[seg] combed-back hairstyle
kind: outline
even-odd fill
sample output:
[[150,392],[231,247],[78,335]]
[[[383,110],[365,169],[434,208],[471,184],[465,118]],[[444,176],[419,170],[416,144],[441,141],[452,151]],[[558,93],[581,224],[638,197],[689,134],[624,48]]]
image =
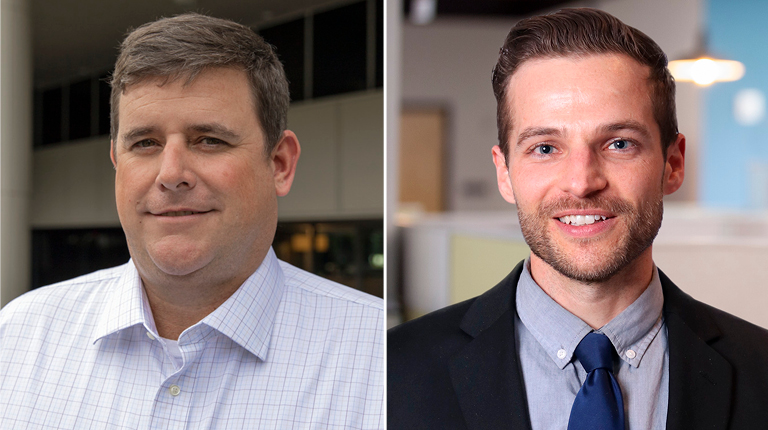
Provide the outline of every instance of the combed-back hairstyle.
[[645,34],[603,11],[587,8],[566,9],[547,15],[531,17],[518,22],[507,35],[492,76],[493,91],[497,101],[497,121],[499,144],[503,154],[508,157],[509,144],[508,140],[511,132],[514,112],[510,111],[510,101],[507,93],[509,79],[525,61],[540,58],[555,58],[571,56],[586,56],[598,54],[624,54],[650,68],[649,83],[655,120],[659,126],[663,152],[674,142],[678,133],[675,102],[675,82],[667,67],[667,57],[658,45]]
[[248,77],[254,101],[255,111],[266,138],[265,150],[270,153],[285,130],[289,99],[288,83],[282,66],[271,46],[251,29],[231,21],[193,13],[188,13],[145,24],[130,32],[122,43],[111,81],[111,138],[117,142],[119,99],[128,86],[155,77],[166,78],[166,83],[178,79],[184,79],[186,84],[191,83],[200,72],[207,68],[218,67],[231,67],[243,69]]

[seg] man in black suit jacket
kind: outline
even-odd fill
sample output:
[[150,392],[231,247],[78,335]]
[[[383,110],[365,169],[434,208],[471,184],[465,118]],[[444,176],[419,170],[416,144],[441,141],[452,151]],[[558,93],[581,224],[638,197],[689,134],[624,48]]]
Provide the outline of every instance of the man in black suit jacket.
[[[681,291],[652,262],[652,243],[662,222],[662,196],[678,190],[684,178],[685,137],[677,131],[673,80],[668,72],[666,56],[652,39],[603,12],[589,9],[573,9],[521,21],[511,30],[500,52],[493,79],[500,144],[492,149],[501,195],[516,206],[524,236],[532,251],[530,259],[520,264],[495,287],[479,297],[443,309],[390,330],[388,338],[388,429],[532,429],[530,398],[534,382],[524,378],[524,360],[535,360],[520,353],[520,329],[528,330],[520,318],[516,292],[523,273],[555,302],[598,333],[656,284],[663,294],[663,309],[660,313],[661,360],[665,363],[664,377],[670,381],[653,393],[636,393],[638,384],[621,387],[630,398],[647,397],[644,410],[625,404],[627,427],[641,411],[655,410],[654,399],[667,398],[665,415],[652,428],[768,429],[768,331],[696,301]],[[547,411],[568,418],[569,410]]]

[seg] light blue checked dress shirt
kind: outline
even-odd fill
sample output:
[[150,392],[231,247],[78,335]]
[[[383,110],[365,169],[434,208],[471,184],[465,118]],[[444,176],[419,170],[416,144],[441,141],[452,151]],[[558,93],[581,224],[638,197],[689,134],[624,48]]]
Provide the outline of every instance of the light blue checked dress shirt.
[[0,429],[383,429],[383,300],[317,277],[278,260],[271,249],[261,266],[224,304],[179,336],[178,345],[183,359],[178,367],[169,354],[169,345],[159,336],[134,263],[130,263],[29,292],[0,310]]
[[[515,321],[516,339],[531,422],[533,430],[561,430],[567,428],[573,402],[587,375],[581,364],[574,356],[574,351],[581,341],[593,328],[562,307],[545,293],[531,277],[528,260],[518,282],[516,294],[517,317]],[[624,400],[626,429],[631,430],[665,429],[668,406],[669,378],[667,333],[662,314],[664,299],[658,270],[654,268],[651,282],[643,293],[628,307],[599,330],[609,338],[619,358],[614,370]]]

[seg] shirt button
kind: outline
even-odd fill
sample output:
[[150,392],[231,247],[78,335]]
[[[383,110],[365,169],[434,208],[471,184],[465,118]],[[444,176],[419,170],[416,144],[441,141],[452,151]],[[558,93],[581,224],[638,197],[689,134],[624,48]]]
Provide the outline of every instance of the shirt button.
[[633,359],[637,356],[636,355],[635,351],[631,350],[627,350],[625,354],[626,354],[627,358],[632,359]]
[[147,331],[146,334],[149,339],[154,340],[155,340],[155,338],[153,334],[151,332]]
[[179,387],[176,385],[172,385],[169,387],[169,391],[172,396],[177,396],[179,395],[181,391]]
[[565,358],[567,353],[564,349],[559,349],[557,353],[557,357],[560,359],[564,359]]

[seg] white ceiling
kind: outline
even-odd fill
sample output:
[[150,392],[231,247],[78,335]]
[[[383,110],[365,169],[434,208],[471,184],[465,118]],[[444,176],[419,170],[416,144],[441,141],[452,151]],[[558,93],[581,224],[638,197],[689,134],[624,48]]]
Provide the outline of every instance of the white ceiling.
[[249,26],[264,26],[295,18],[305,13],[335,7],[355,0],[125,0],[31,0],[31,15],[35,87],[41,87],[63,83],[77,78],[108,70],[114,62],[119,44],[129,29],[164,16],[171,16],[188,11],[193,11],[233,20]]

